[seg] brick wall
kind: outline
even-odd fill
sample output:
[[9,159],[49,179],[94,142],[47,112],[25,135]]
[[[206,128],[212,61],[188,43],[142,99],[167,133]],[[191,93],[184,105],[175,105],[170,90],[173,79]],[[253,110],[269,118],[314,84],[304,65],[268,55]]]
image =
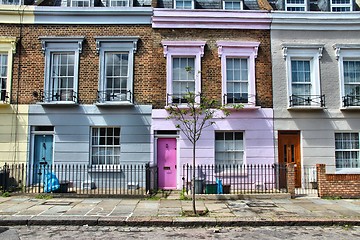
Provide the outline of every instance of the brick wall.
[[[138,48],[134,58],[134,93],[138,104],[147,104],[151,103],[151,98],[148,94],[149,92],[149,80],[153,78],[152,74],[149,70],[152,60],[152,31],[151,26],[137,25],[127,26],[115,25],[81,25],[77,26],[71,25],[25,25],[22,29],[22,40],[17,47],[17,52],[14,58],[14,63],[12,91],[12,102],[16,102],[16,94],[19,93],[18,103],[22,104],[28,104],[35,103],[39,100],[33,97],[33,92],[38,92],[44,88],[44,69],[45,59],[41,47],[40,36],[84,36],[83,50],[80,55],[79,76],[79,98],[82,103],[95,103],[98,88],[99,68],[99,56],[96,52],[95,36],[139,36]],[[3,25],[0,25],[0,36],[20,37],[20,29],[18,25]],[[20,74],[20,81],[18,81],[18,73],[19,59],[21,63]],[[20,51],[20,43],[21,45],[21,54]]]
[[154,29],[154,42],[153,44],[154,62],[150,71],[155,73],[152,81],[153,87],[152,96],[154,108],[164,108],[166,99],[166,60],[163,54],[163,48],[160,41],[167,40],[189,40],[194,41],[199,40],[206,41],[206,44],[203,58],[201,60],[202,82],[202,93],[206,96],[221,101],[221,63],[218,54],[218,49],[215,42],[219,40],[238,41],[259,41],[260,43],[258,54],[255,64],[257,106],[272,108],[272,79],[270,43],[270,30],[239,30],[185,29]]
[[[99,56],[96,52],[95,36],[139,36],[138,49],[135,54],[134,73],[134,91],[135,99],[138,104],[151,104],[156,108],[163,108],[166,103],[166,60],[163,55],[162,40],[205,40],[206,44],[204,56],[201,61],[202,69],[202,92],[208,97],[221,101],[221,64],[216,43],[219,40],[246,41],[259,41],[260,45],[256,62],[256,82],[257,106],[272,108],[272,79],[270,47],[270,30],[220,30],[198,29],[153,29],[149,26],[139,25],[130,26],[126,25],[81,25],[77,26],[71,25],[25,25],[22,29],[22,39],[19,43],[17,52],[14,57],[12,93],[12,103],[16,102],[18,92],[18,104],[34,104],[39,100],[33,97],[33,92],[38,92],[44,88],[44,69],[45,59],[41,47],[40,36],[84,36],[83,51],[80,55],[79,76],[79,98],[81,102],[91,104],[95,102],[98,87],[99,69]],[[18,25],[8,25],[2,24],[0,28],[0,36],[20,37],[20,29]],[[19,61],[21,61],[20,74],[20,79],[18,82],[18,71]],[[19,50],[21,44],[21,54]]]
[[326,174],[326,168],[325,164],[317,164],[317,171],[318,189],[320,197],[332,197],[353,198],[360,198],[360,174]]

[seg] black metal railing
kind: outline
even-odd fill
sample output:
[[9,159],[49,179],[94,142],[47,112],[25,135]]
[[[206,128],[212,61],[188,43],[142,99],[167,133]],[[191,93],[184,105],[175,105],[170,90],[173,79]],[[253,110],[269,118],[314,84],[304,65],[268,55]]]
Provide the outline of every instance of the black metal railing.
[[[198,194],[230,194],[263,193],[272,193],[287,192],[287,181],[286,176],[287,170],[286,165],[273,164],[265,165],[199,165],[195,167],[195,193]],[[186,164],[183,168],[182,178],[183,182],[183,188],[188,194],[192,187],[193,166]]]
[[325,107],[325,95],[291,95],[290,97],[289,95],[290,107],[303,106],[310,106]]
[[343,97],[343,107],[356,106],[360,106],[360,95],[347,95]]
[[44,91],[40,90],[40,95],[42,103],[43,102],[77,102],[78,97],[76,92],[74,90],[70,89],[60,89],[58,90]]
[[142,195],[149,193],[156,192],[157,188],[157,166],[151,168],[149,164],[131,165],[122,165],[100,166],[81,164],[56,164],[52,165],[46,164],[32,165],[20,164],[8,165],[6,164],[0,168],[0,187],[3,192],[8,191],[14,192],[35,193],[70,193],[79,195],[83,194],[90,195]]
[[223,103],[231,104],[234,103],[248,103],[248,94],[244,93],[243,94],[237,93],[228,93],[223,95]]
[[190,94],[187,93],[181,94],[171,94],[167,93],[167,100],[166,105],[175,104],[184,104],[188,103],[188,98],[186,97]]
[[133,93],[129,90],[107,90],[103,91],[98,91],[97,96],[97,102],[101,103],[112,102],[128,102],[133,103]]
[[9,103],[9,94],[10,93],[6,92],[6,90],[0,90],[0,101],[2,101],[4,103]]

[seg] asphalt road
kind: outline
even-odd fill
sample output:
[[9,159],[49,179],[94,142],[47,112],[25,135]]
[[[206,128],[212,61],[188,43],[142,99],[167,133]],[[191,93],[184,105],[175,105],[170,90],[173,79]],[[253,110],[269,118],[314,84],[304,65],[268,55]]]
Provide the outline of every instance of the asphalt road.
[[58,239],[116,239],[171,239],[247,239],[280,239],[284,240],[297,239],[305,240],[314,239],[334,239],[338,240],[345,239],[360,239],[360,226],[331,226],[324,227],[318,226],[314,227],[310,226],[278,227],[238,227],[218,228],[214,227],[208,228],[186,228],[166,227],[162,228],[158,227],[112,227],[90,226],[16,226],[12,227],[0,227],[0,239],[14,240],[22,239],[20,240],[49,239],[55,240]]

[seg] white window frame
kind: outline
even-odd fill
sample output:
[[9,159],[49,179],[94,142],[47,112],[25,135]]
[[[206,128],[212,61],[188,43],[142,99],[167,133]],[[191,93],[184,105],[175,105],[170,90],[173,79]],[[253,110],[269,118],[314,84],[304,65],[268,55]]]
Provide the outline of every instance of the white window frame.
[[11,92],[12,80],[12,76],[13,56],[16,52],[16,47],[17,39],[14,37],[0,37],[0,53],[4,55],[6,55],[7,61],[6,71],[5,74],[4,78],[6,78],[6,82],[5,89],[0,89],[5,91],[6,92],[1,92],[1,95],[0,104],[9,104],[10,102]]
[[[112,37],[102,36],[98,36],[100,37],[95,37],[96,41],[96,49],[99,56],[99,64],[100,68],[99,73],[99,91],[98,102],[101,104],[133,104],[133,85],[134,71],[133,73],[134,65],[134,55],[137,50],[137,44],[139,37],[116,36]],[[106,84],[106,53],[127,53],[128,57],[127,90],[125,99],[121,93],[117,99],[116,97],[111,100],[108,100],[107,96],[103,94],[107,89]]]
[[[195,7],[195,0],[174,0],[174,9],[194,9]],[[188,2],[191,1],[191,8],[177,7],[177,2],[184,2],[182,3],[187,2]]]
[[[360,133],[358,132],[342,131],[344,132],[335,132],[334,139],[335,158],[336,173],[347,174],[351,173],[355,173],[360,174],[360,142],[358,144],[359,145],[359,149],[349,148],[341,149],[337,149],[336,144],[336,135],[339,134],[357,134],[360,141]],[[337,166],[336,152],[349,152],[347,151],[358,152],[358,162],[359,166],[358,168],[352,167],[354,168],[338,167]]]
[[164,49],[164,57],[166,57],[167,93],[168,94],[167,99],[167,104],[173,104],[172,100],[173,88],[172,69],[173,71],[173,57],[187,57],[195,59],[195,67],[194,71],[195,77],[195,90],[196,100],[195,98],[196,103],[200,103],[200,98],[199,94],[201,94],[201,59],[204,54],[204,49],[206,42],[204,41],[161,41]]
[[360,61],[360,44],[334,44],[333,47],[335,51],[335,56],[338,61],[339,75],[340,82],[339,80],[340,86],[340,100],[341,104],[340,108],[360,108],[360,106],[352,106],[344,107],[343,104],[343,97],[345,97],[345,88],[344,71],[343,62],[346,61]]
[[[223,7],[223,9],[226,10],[242,10],[244,9],[243,0],[224,0],[222,1]],[[240,3],[240,9],[236,9],[232,7],[233,8],[226,8],[226,3],[230,3],[234,4],[232,3],[236,2]]]
[[[351,0],[349,0],[349,3],[341,4],[343,3],[333,3],[333,0],[330,0],[330,11],[333,12],[352,12],[353,10],[353,1]],[[346,9],[344,8],[349,8],[349,11],[337,11],[337,9]]]
[[[322,56],[322,53],[324,45],[315,44],[303,45],[283,44],[282,47],[283,52],[283,56],[285,60],[286,66],[287,83],[288,95],[288,103],[290,108],[290,104],[289,97],[293,95],[292,88],[292,69],[291,64],[292,60],[306,60],[310,61],[310,68],[311,74],[310,72],[311,84],[311,91],[310,95],[315,95],[320,97],[321,93],[320,66],[320,60]],[[304,106],[300,105],[294,106],[294,108],[305,107],[321,107],[320,103],[312,102],[308,105]]]
[[[73,7],[91,7],[91,0],[70,0],[70,6]],[[88,6],[79,6],[75,5],[75,3],[79,3],[80,2],[84,2],[82,3],[88,2]]]
[[[302,11],[300,12],[305,11],[307,11],[307,0],[304,0],[304,3],[287,3],[288,0],[285,0],[285,11]],[[288,10],[288,8],[304,8],[304,10]]]
[[[246,164],[246,153],[245,148],[246,150],[245,139],[245,132],[243,131],[215,131],[214,134],[214,161],[215,165],[219,166],[220,167],[217,171],[217,173],[220,172],[230,173],[230,172],[232,168],[229,166],[236,165],[241,165]],[[228,163],[220,163],[216,162],[218,161],[216,157],[218,152],[220,152],[218,149],[220,148],[217,145],[217,141],[221,141],[225,146],[225,135],[223,140],[217,140],[215,135],[219,133],[222,134],[230,133],[233,134],[233,138],[235,133],[240,133],[242,134],[242,138],[241,140],[242,144],[241,149],[235,149],[235,141],[234,137],[232,143],[234,147],[233,149],[225,149],[224,151],[220,151],[223,153],[227,153],[236,155],[237,153],[241,153],[242,155],[242,162],[232,163],[226,162]],[[231,168],[228,168],[230,169],[225,168],[226,165]]]
[[[91,127],[90,140],[90,164],[94,166],[109,166],[120,165],[121,161],[121,127],[117,126],[93,126]],[[106,162],[104,163],[99,163],[99,158],[97,163],[93,163],[93,157],[94,148],[105,148],[105,155],[100,155],[105,157],[104,161]],[[107,142],[108,138],[114,138],[112,139],[118,138],[118,140],[119,144],[114,144],[110,145],[104,144],[100,144],[100,139],[101,137],[105,138],[105,142],[106,140]],[[107,164],[106,159],[106,154],[108,150],[107,151],[108,148],[113,150],[112,159],[113,157],[112,162]],[[112,128],[113,129],[113,133],[117,128],[119,131],[119,135],[114,136],[116,135],[108,136],[107,134],[107,130]],[[100,129],[105,129],[105,134],[104,136],[100,135],[94,136],[94,130],[96,130],[100,133]],[[99,138],[98,140],[99,144],[94,144],[93,142],[94,138]],[[118,155],[115,155],[114,152],[115,149],[118,149]],[[114,163],[115,159],[113,158],[117,157],[118,157],[118,163]],[[101,153],[102,150],[97,151]]]
[[[20,5],[22,4],[22,0],[12,0],[14,1],[8,0],[0,0],[0,5]],[[16,1],[18,1],[18,3],[13,3]]]
[[245,105],[253,108],[256,104],[256,89],[255,66],[255,59],[257,58],[258,48],[261,42],[244,42],[222,41],[217,41],[218,50],[218,54],[221,59],[222,84],[222,104],[228,106],[227,99],[223,97],[227,94],[227,79],[226,62],[227,58],[242,58],[247,59],[248,65],[248,102],[243,105]]
[[[130,0],[109,0],[109,3],[110,7],[130,7]],[[112,4],[115,2],[124,2],[125,4],[124,6],[120,6]]]
[[[82,44],[84,37],[40,37],[41,42],[43,51],[45,56],[45,73],[44,86],[44,90],[43,103],[77,103],[78,86],[79,64],[80,54],[82,51]],[[74,69],[73,92],[73,96],[71,99],[67,97],[63,101],[60,96],[59,100],[53,100],[53,96],[51,93],[53,89],[51,76],[52,78],[52,57],[54,53],[74,53]]]

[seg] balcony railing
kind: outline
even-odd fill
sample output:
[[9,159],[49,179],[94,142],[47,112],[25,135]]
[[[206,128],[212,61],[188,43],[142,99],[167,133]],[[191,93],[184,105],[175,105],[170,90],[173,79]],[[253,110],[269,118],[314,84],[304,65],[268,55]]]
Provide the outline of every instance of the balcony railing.
[[129,90],[120,90],[116,91],[112,90],[106,90],[104,91],[98,91],[97,96],[97,101],[98,103],[117,102],[128,102],[132,103],[133,101],[133,95],[131,91]]
[[167,96],[167,100],[166,105],[175,104],[184,104],[188,103],[188,101],[186,97],[187,96],[189,95],[185,93],[183,94],[169,94],[168,92]]
[[249,102],[248,98],[248,94],[240,94],[231,93],[233,94],[228,93],[223,95],[223,103],[231,104],[238,103],[247,103]]
[[45,91],[40,90],[41,101],[46,103],[53,102],[77,102],[78,96],[77,98],[77,94],[74,90],[70,89],[63,89],[59,90]]
[[360,106],[360,95],[347,95],[343,97],[343,106],[345,107],[356,106]]
[[303,106],[316,107],[325,107],[325,95],[291,95],[289,98],[290,103],[290,107],[299,107]]
[[9,96],[8,92],[5,91],[7,90],[1,90],[0,93],[0,101],[3,103],[9,103]]

